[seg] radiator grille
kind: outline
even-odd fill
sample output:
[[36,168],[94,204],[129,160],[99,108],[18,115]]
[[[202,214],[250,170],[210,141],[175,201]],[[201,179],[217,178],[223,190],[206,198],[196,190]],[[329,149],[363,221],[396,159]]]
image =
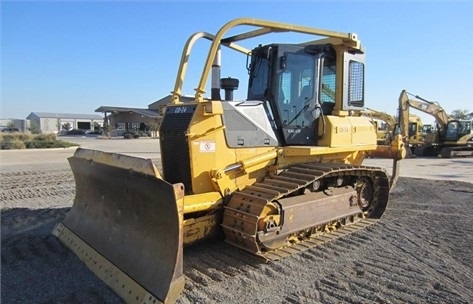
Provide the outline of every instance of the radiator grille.
[[168,106],[160,130],[160,141],[163,175],[165,180],[170,183],[183,183],[185,187],[185,194],[192,194],[192,188],[190,168],[189,150],[188,139],[186,135],[189,125],[195,111],[195,105],[189,105],[183,106]]

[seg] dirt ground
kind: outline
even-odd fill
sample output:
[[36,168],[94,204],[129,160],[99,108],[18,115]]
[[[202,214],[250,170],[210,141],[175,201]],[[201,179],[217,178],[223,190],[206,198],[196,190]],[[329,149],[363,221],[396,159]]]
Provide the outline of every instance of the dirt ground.
[[[390,202],[383,218],[376,224],[349,236],[268,265],[250,258],[219,239],[211,240],[186,248],[184,254],[185,289],[178,303],[473,303],[473,250],[473,208],[473,184],[455,180],[436,180],[401,177],[391,195]],[[67,162],[1,165],[0,187],[1,215],[1,303],[122,303],[120,299],[50,233],[56,223],[62,219],[71,207],[75,192],[73,177]]]

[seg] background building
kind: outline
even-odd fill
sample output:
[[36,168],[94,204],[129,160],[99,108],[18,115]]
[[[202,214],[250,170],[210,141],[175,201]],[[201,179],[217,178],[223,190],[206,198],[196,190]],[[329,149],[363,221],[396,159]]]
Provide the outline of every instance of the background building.
[[111,136],[120,136],[127,132],[143,132],[155,137],[158,135],[156,134],[149,134],[153,131],[156,131],[160,123],[160,117],[159,112],[153,110],[138,108],[107,106],[102,106],[94,111],[104,113],[103,121],[106,121],[109,126],[109,131]]
[[[75,129],[87,131],[101,129],[107,123],[108,134],[112,136],[120,136],[127,132],[144,132],[153,137],[157,137],[159,128],[167,106],[172,100],[172,95],[168,95],[148,105],[148,108],[139,108],[108,106],[101,106],[94,111],[101,112],[103,116],[96,114],[57,113],[41,112],[32,112],[24,119],[0,119],[0,130],[16,128],[21,132],[46,133],[59,133]],[[190,102],[194,100],[194,96],[180,96],[180,102]]]
[[[163,117],[166,106],[172,101],[172,96],[169,95],[148,105],[148,108],[135,108],[127,107],[105,106],[101,106],[94,111],[103,113],[103,120],[108,122],[110,129],[110,136],[119,136],[126,132],[144,132],[153,137],[158,137],[157,133]],[[194,100],[194,96],[183,96],[179,99],[183,102],[188,102]]]
[[40,133],[58,133],[64,128],[62,127],[66,125],[70,126],[70,129],[93,130],[95,126],[100,125],[98,126],[103,126],[103,119],[100,115],[94,114],[78,114],[56,113],[32,112],[26,117],[29,122],[29,129],[38,128]]

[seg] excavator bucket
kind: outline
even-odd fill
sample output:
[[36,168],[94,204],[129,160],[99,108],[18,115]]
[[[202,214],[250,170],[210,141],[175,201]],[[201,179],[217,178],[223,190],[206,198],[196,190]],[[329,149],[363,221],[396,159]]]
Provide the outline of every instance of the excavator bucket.
[[123,155],[84,149],[79,149],[69,160],[74,175],[76,186],[76,195],[73,206],[63,221],[56,226],[53,233],[85,263],[91,270],[128,303],[173,303],[184,288],[183,263],[183,234],[182,230],[184,186],[180,184],[171,184],[163,180],[153,163],[149,160]]

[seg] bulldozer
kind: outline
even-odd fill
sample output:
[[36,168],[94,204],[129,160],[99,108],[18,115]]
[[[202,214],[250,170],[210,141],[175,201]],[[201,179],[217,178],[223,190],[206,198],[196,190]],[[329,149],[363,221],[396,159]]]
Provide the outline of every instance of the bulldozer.
[[[78,148],[69,161],[76,184],[76,194],[72,208],[51,232],[127,303],[171,303],[176,301],[184,289],[183,248],[208,238],[223,236],[225,242],[266,262],[276,261],[360,230],[376,222],[386,209],[390,192],[398,177],[400,160],[406,155],[401,137],[397,137],[392,145],[393,172],[389,175],[383,168],[362,165],[365,155],[376,148],[376,131],[368,118],[350,114],[364,109],[365,77],[365,52],[357,35],[285,23],[248,18],[239,18],[228,22],[214,34],[198,32],[189,37],[184,46],[170,103],[166,106],[159,132],[162,169],[158,168],[152,161],[120,154]],[[202,40],[211,42],[193,100],[184,102],[182,89],[191,52],[195,43]],[[243,57],[248,78],[247,95],[243,100],[234,100],[234,92],[239,86],[239,79],[220,76],[223,65],[222,49]],[[280,33],[290,33],[311,39],[297,42],[260,44],[249,48],[242,43]],[[210,98],[205,94],[210,77]]]
[[[445,158],[466,157],[473,157],[473,121],[465,119],[460,120],[450,118],[438,102],[430,101],[419,96],[408,92],[406,90],[402,90],[399,100],[399,116],[401,133],[405,140],[405,144],[413,149],[413,153],[417,156],[440,156]],[[432,115],[436,121],[436,125],[435,132],[428,132],[418,136],[422,138],[420,141],[417,136],[412,136],[409,109],[411,108]],[[425,130],[429,130],[427,125]]]

